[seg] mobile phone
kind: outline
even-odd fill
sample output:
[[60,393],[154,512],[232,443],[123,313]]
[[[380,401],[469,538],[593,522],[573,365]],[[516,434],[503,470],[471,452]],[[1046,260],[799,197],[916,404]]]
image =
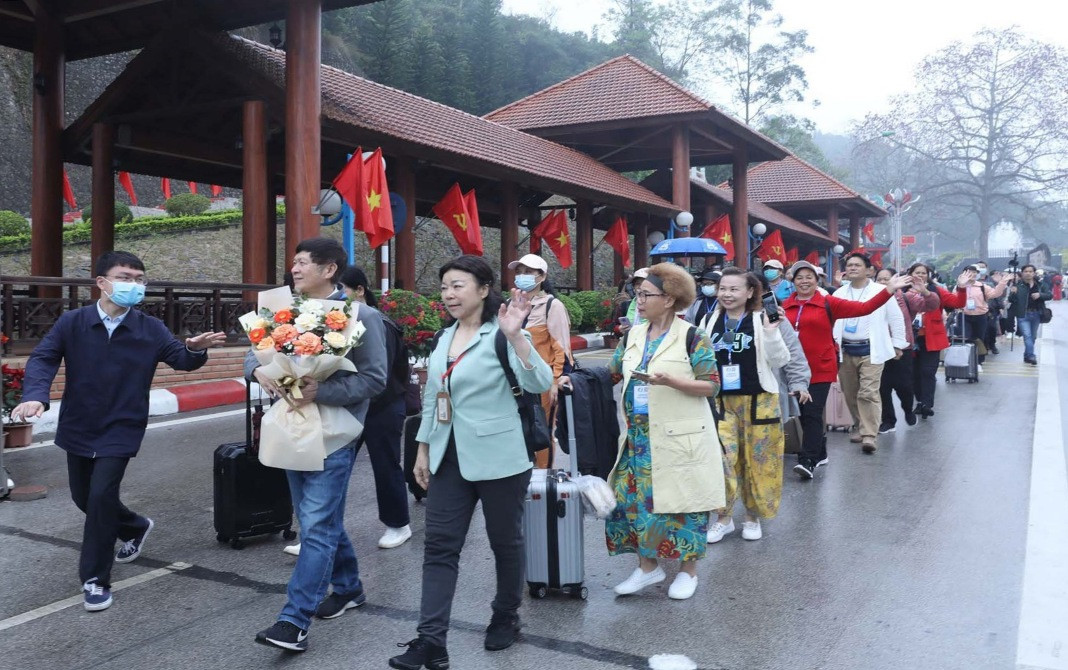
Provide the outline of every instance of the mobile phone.
[[768,322],[771,323],[776,323],[780,317],[778,311],[778,304],[776,299],[774,293],[769,291],[763,294],[762,299],[763,308]]
[[625,326],[631,326],[631,322],[629,318],[625,316],[621,317],[618,317],[618,321],[620,325]]
[[635,370],[630,374],[634,377],[640,380],[647,380],[651,378],[651,375],[647,371],[639,370]]

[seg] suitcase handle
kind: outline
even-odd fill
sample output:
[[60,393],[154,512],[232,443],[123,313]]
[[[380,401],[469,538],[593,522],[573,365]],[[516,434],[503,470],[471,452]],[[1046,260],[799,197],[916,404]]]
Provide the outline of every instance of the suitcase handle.
[[573,404],[573,398],[574,390],[572,386],[562,384],[559,388],[559,393],[564,397],[564,407],[567,419],[570,473],[570,475],[575,477],[579,476],[577,454],[577,437],[575,431]]

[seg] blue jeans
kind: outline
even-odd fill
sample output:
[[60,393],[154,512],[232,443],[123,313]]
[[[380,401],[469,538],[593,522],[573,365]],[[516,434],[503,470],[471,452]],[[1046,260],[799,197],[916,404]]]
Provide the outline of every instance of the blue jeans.
[[301,550],[287,587],[287,601],[279,616],[279,621],[287,621],[307,630],[317,606],[326,595],[328,586],[332,586],[334,593],[355,594],[362,591],[357,559],[353,546],[344,530],[343,522],[349,481],[355,458],[355,448],[351,446],[336,450],[325,459],[323,471],[286,471],[293,504],[300,526]]
[[1024,354],[1025,359],[1035,357],[1034,346],[1040,323],[1041,313],[1033,311],[1028,311],[1024,317],[1017,317],[1017,328],[1024,340],[1025,349]]

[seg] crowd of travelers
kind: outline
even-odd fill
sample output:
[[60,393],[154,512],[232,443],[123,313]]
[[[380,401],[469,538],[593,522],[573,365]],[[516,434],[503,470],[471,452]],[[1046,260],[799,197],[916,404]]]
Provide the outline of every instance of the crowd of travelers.
[[[1030,266],[990,275],[985,262],[966,267],[951,289],[939,283],[935,270],[919,262],[902,271],[874,266],[863,253],[850,253],[834,285],[816,264],[767,262],[758,273],[734,267],[690,270],[668,262],[640,269],[621,286],[615,315],[621,337],[608,365],[611,384],[619,384],[618,418],[623,429],[607,479],[617,504],[604,523],[608,554],[636,554],[637,565],[613,590],[623,597],[665,580],[668,561],[679,563],[667,597],[685,601],[698,587],[697,562],[735,530],[735,503],[742,502],[741,537],[751,542],[763,538],[762,522],[776,516],[782,498],[786,422],[796,416],[801,427],[794,473],[809,481],[828,463],[825,413],[832,402],[843,402],[854,419],[849,438],[867,455],[877,453],[879,435],[896,430],[895,394],[907,426],[935,416],[935,372],[952,336],[974,342],[983,357],[997,355],[999,334],[1013,329],[1024,338],[1024,361],[1035,366],[1034,338],[1053,290]],[[529,254],[511,264],[515,287],[504,297],[490,265],[480,257],[461,256],[439,268],[441,298],[452,322],[437,335],[428,363],[412,477],[426,492],[425,541],[417,634],[388,665],[408,670],[448,668],[447,637],[461,554],[475,510],[480,507],[495,563],[496,587],[484,640],[487,651],[506,649],[516,640],[524,584],[522,519],[532,468],[548,466],[551,455],[528,451],[522,418],[509,401],[517,389],[541,396],[546,416],[552,417],[574,370],[566,307],[554,297],[545,260]],[[16,419],[42,415],[59,365],[66,364],[67,388],[55,443],[67,452],[72,497],[86,517],[79,569],[87,611],[111,606],[111,563],[133,561],[141,554],[153,521],[126,508],[119,499],[120,482],[145,433],[148,389],[158,361],[187,371],[203,365],[209,348],[223,343],[223,333],[207,333],[179,342],[157,320],[133,308],[144,298],[145,267],[132,253],[108,252],[95,263],[100,301],[63,315],[27,362],[23,402],[11,412]],[[376,486],[383,549],[399,546],[412,537],[400,453],[406,380],[401,329],[378,311],[368,280],[333,239],[313,238],[298,244],[291,272],[294,292],[310,298],[354,300],[366,333],[348,355],[359,372],[339,371],[322,381],[307,380],[300,403],[346,407],[361,423],[365,431],[326,456],[322,471],[285,471],[302,538],[283,606],[274,624],[256,635],[257,642],[295,652],[305,651],[312,619],[333,619],[367,602],[356,556],[343,524],[348,483],[359,447],[367,444]],[[247,377],[274,398],[283,393],[250,352],[245,364]]]

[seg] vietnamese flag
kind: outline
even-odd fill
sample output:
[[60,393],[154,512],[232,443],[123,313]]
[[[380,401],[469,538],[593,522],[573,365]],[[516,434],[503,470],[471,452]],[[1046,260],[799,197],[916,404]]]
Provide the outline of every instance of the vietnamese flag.
[[562,210],[557,210],[537,226],[531,234],[537,237],[546,243],[556,256],[562,268],[569,268],[573,263],[570,245],[570,239],[566,213]]
[[726,260],[732,260],[735,255],[733,240],[730,227],[730,220],[728,214],[723,214],[705,228],[700,237],[708,239],[712,239],[720,243],[726,251]]
[[63,197],[70,209],[74,210],[78,209],[73,190],[69,178],[65,169],[63,171]]
[[819,266],[819,256],[818,251],[814,250],[805,257],[805,261],[815,266]]
[[799,260],[799,250],[795,247],[794,247],[786,251],[786,260],[784,265],[788,267],[795,263]]
[[881,250],[876,252],[872,253],[870,259],[874,267],[882,270],[883,264],[882,254]]
[[197,192],[197,186],[196,182],[190,181],[188,184],[190,192],[191,193],[196,194]]
[[440,201],[433,206],[432,211],[446,226],[452,233],[463,254],[482,255],[482,250],[473,246],[469,231],[471,222],[466,209],[466,200],[458,184],[454,183]]
[[118,179],[120,184],[128,196],[132,205],[136,206],[138,203],[137,197],[132,183],[132,179],[130,173],[125,171],[118,171]]
[[169,178],[161,178],[161,189],[165,200],[169,200],[171,197],[171,189],[170,182]]
[[[369,246],[374,249],[389,241],[394,235],[392,212],[381,148],[377,148],[364,162],[363,169],[364,191],[368,216],[363,219],[357,216],[356,227],[367,235]],[[361,156],[358,151],[354,156]]]
[[758,248],[756,252],[758,256],[765,263],[773,259],[778,260],[786,265],[786,257],[784,244],[780,230],[776,230],[764,238],[763,242]]
[[621,216],[618,216],[613,225],[605,235],[603,241],[608,244],[619,254],[622,259],[624,267],[631,267],[628,230],[625,219]]
[[483,244],[475,189],[472,189],[463,196],[469,224],[468,229],[468,238],[472,249],[476,250],[475,255],[483,256]]
[[220,185],[216,185],[212,184],[211,189],[212,197],[217,197],[221,196],[222,192],[222,188]]
[[362,158],[362,148],[357,148],[341,171],[337,174],[332,182],[333,186],[352,210],[354,217],[356,230],[362,230],[363,222],[369,221],[371,217],[365,192],[364,162]]
[[868,239],[868,241],[873,243],[875,242],[874,223],[869,221],[863,228],[863,233],[864,237]]

